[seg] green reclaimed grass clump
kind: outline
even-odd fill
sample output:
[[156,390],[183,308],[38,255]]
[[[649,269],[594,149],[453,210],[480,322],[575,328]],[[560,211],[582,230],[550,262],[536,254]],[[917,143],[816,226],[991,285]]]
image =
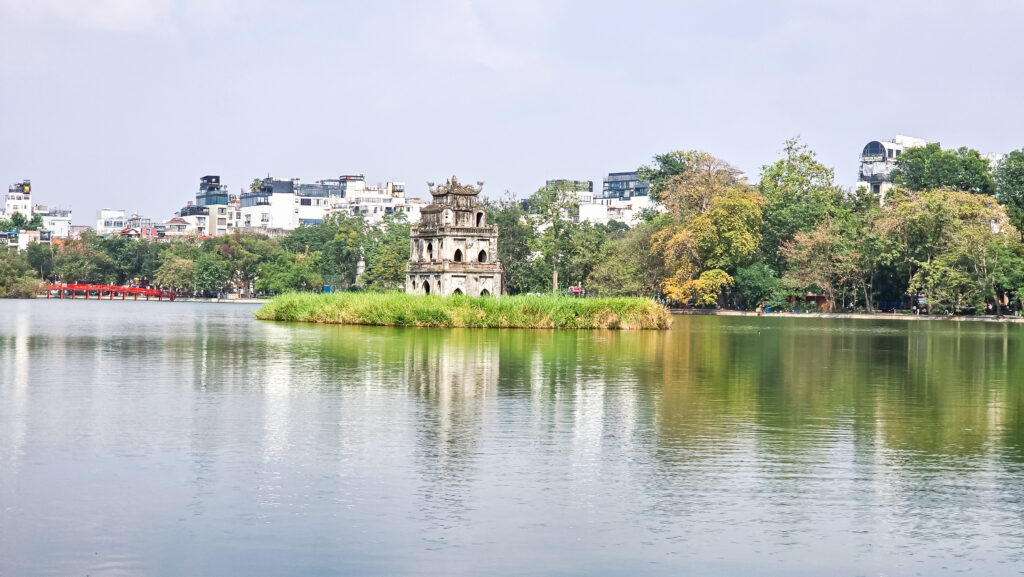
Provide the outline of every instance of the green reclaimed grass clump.
[[575,329],[667,329],[670,323],[670,315],[665,307],[649,299],[625,298],[576,298],[551,295],[488,297],[413,295],[402,293],[288,293],[276,297],[255,313],[260,320],[414,327],[532,328]]

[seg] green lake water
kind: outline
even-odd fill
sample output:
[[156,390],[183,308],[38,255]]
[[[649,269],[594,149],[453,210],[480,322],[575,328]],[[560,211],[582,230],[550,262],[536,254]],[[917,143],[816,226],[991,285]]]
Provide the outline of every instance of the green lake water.
[[281,324],[255,321],[249,304],[0,300],[0,576],[269,575],[1024,575],[1024,325],[748,317],[676,317],[671,331],[651,332],[405,329]]

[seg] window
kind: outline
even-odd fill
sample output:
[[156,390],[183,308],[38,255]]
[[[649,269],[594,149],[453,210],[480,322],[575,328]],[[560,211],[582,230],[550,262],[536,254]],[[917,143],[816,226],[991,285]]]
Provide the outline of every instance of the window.
[[456,249],[455,253],[454,254],[454,261],[457,262],[462,262],[463,258],[463,254],[461,250],[462,249]]
[[307,198],[302,198],[304,199],[300,199],[300,205],[303,206],[311,206],[312,204],[311,199]]
[[888,149],[887,152],[887,154],[889,158],[893,158],[894,156],[894,150],[892,149]]
[[481,250],[479,253],[478,257],[478,261],[482,263],[487,261],[487,254],[485,250]]

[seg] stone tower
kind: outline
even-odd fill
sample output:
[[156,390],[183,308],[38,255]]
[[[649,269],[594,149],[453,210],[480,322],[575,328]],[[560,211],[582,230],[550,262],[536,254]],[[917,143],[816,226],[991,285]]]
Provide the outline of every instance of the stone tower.
[[476,187],[460,184],[454,175],[447,183],[435,187],[433,183],[427,183],[434,202],[421,210],[421,221],[411,229],[411,252],[407,267],[406,292],[410,294],[436,294],[444,296],[459,294],[474,296],[497,295],[501,294],[503,269],[497,258],[497,227],[487,224],[487,210],[477,202],[477,196],[482,190],[483,182],[478,182]]

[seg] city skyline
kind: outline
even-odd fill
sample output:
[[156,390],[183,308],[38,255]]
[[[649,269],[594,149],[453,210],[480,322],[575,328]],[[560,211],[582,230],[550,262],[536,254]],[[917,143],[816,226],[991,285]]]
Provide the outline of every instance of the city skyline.
[[[409,198],[426,198],[426,183],[454,174],[486,182],[484,194],[493,198],[509,189],[523,198],[552,178],[599,180],[609,172],[633,170],[669,149],[702,149],[730,162],[755,181],[762,166],[776,160],[785,140],[799,135],[836,174],[838,185],[851,188],[857,179],[858,155],[865,142],[907,134],[986,152],[1006,152],[1024,147],[1024,119],[1011,113],[1021,82],[1009,74],[1022,43],[1013,30],[1024,9],[986,1],[967,8],[951,2],[909,2],[879,10],[791,1],[771,6],[738,2],[715,5],[644,2],[625,8],[610,3],[453,1],[348,5],[312,1],[282,6],[261,2],[168,0],[92,2],[0,0],[0,67],[7,85],[0,98],[0,176],[8,183],[31,178],[37,201],[74,210],[76,224],[105,206],[167,219],[194,197],[201,175],[217,173],[235,194],[255,177],[301,178],[305,182],[356,172],[373,182],[403,181]],[[969,69],[974,83],[955,78]]]

